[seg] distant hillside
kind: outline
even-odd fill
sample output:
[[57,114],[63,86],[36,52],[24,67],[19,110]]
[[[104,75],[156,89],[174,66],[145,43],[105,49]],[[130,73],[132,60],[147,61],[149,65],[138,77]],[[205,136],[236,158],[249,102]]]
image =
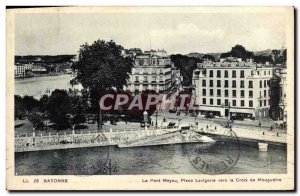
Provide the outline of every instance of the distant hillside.
[[[272,54],[272,49],[268,49],[266,50],[260,51],[256,51],[252,52],[255,54],[253,55],[260,56],[268,56]],[[282,53],[285,49],[275,49],[278,50]]]
[[30,55],[26,56],[15,56],[15,63],[43,63],[47,64],[56,63],[64,63],[69,62],[77,55],[57,55],[53,56],[47,55]]
[[[222,53],[217,53],[219,52],[213,53],[205,53],[191,52],[193,53],[186,54],[186,56],[191,57],[197,58],[199,59],[203,59],[201,58],[205,55],[210,55],[212,56],[218,61]],[[255,56],[267,56],[269,57],[272,53],[272,49],[266,49],[268,50],[256,51],[253,52]],[[281,53],[286,49],[277,49],[281,51]]]
[[205,55],[209,55],[213,56],[217,61],[220,57],[221,53],[200,53],[194,52],[192,53],[186,54],[186,56],[191,57],[197,58],[199,59],[203,59],[201,58]]

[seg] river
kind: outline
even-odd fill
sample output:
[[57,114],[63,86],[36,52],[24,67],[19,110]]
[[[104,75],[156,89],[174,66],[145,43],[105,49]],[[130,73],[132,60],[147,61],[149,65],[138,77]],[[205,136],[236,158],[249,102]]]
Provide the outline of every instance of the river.
[[77,85],[73,86],[70,83],[70,81],[73,77],[73,75],[67,74],[63,75],[53,76],[35,77],[22,79],[19,79],[15,80],[15,95],[19,95],[23,96],[25,95],[32,96],[37,99],[39,99],[44,93],[45,95],[47,90],[48,90],[52,91],[56,89],[63,89],[67,90],[70,88],[78,89],[82,89],[81,85]]
[[[16,175],[104,175],[111,174],[115,175],[134,174],[201,174],[202,172],[196,169],[191,163],[189,157],[190,148],[198,148],[206,144],[175,144],[173,145],[166,145],[146,147],[123,148],[119,148],[115,146],[107,147],[86,148],[35,152],[15,153],[15,167]],[[269,146],[268,152],[260,152],[255,144],[243,144],[240,148],[240,155],[235,165],[225,173],[228,174],[263,174],[274,173],[278,174],[287,172],[287,160],[285,147],[279,146]],[[237,150],[229,151],[224,152],[226,148],[217,142],[213,146],[209,146],[210,150],[216,148],[223,149],[221,153],[232,155],[238,154]],[[219,155],[213,153],[205,155],[215,158]],[[111,169],[106,168],[111,162]]]

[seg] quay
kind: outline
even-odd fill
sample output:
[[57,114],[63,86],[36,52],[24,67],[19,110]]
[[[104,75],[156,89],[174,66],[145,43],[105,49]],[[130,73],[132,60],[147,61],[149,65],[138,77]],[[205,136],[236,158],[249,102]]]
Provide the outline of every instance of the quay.
[[[184,143],[205,142],[208,137],[201,140],[198,138],[209,136],[222,136],[226,137],[226,133],[230,130],[220,125],[215,126],[213,125],[199,125],[197,126],[191,126],[193,135],[188,137],[181,134],[178,126],[172,127],[173,128],[163,127],[157,128],[151,127],[143,129],[131,129],[115,130],[111,129],[102,132],[76,133],[74,131],[71,133],[66,133],[63,135],[56,134],[52,135],[36,135],[21,137],[15,137],[15,152],[22,152],[65,149],[110,146],[118,146],[119,148],[130,147],[174,144]],[[259,143],[261,142],[270,144],[281,145],[285,145],[287,142],[287,137],[286,133],[277,134],[276,132],[256,130],[252,128],[251,129],[239,127],[240,128],[233,128],[233,130],[237,136],[240,142],[247,141]]]
[[[254,128],[239,127],[237,128],[232,128],[232,129],[237,136],[238,138],[241,142],[245,141],[256,142],[262,142],[277,145],[285,145],[287,142],[287,134],[285,133],[279,133],[274,131],[270,131],[268,130],[264,131],[258,130]],[[211,125],[207,126],[198,126],[197,131],[200,133],[208,135],[212,135],[225,136],[229,129],[227,127],[227,130],[221,126],[214,126]]]

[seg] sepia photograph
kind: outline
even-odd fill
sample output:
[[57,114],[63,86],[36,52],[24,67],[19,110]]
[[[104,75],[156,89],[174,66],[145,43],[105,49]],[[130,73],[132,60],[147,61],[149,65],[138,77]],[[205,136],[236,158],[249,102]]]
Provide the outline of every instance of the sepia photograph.
[[57,8],[32,8],[6,9],[7,25],[7,189],[14,190],[294,190],[294,21],[294,7],[62,7]]

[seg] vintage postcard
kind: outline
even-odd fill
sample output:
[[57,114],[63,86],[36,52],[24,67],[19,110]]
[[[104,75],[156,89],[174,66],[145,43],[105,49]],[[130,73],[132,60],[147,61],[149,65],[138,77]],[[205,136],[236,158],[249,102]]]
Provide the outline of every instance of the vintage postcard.
[[7,8],[7,190],[295,190],[294,88],[294,7],[286,7],[91,7]]

